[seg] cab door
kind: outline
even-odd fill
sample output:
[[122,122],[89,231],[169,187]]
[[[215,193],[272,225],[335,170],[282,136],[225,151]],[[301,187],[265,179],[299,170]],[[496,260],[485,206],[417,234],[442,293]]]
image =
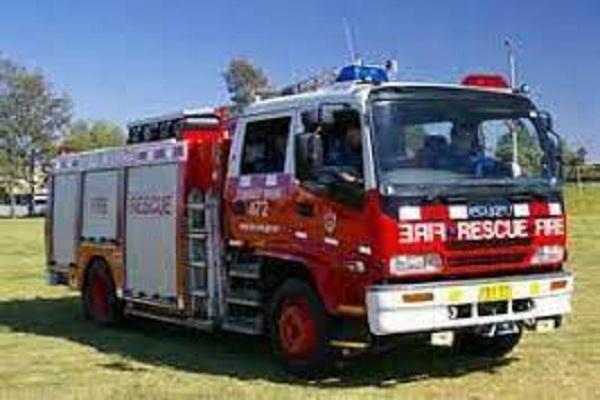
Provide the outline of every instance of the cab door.
[[[343,266],[350,261],[356,261],[360,244],[367,241],[369,221],[366,215],[364,204],[365,187],[364,178],[362,132],[362,123],[359,112],[348,105],[340,104],[327,104],[318,109],[301,112],[300,119],[302,134],[318,132],[320,144],[322,148],[322,165],[307,174],[302,171],[307,169],[299,165],[296,158],[295,182],[293,200],[295,207],[295,226],[302,227],[304,239],[312,254],[318,253],[321,262],[333,266]],[[306,121],[305,114],[320,114],[320,119],[314,127]],[[296,151],[296,157],[300,157]]]
[[290,136],[294,125],[294,115],[292,111],[245,117],[238,128],[230,161],[232,167],[228,176],[225,202],[228,209],[228,217],[227,226],[233,243],[247,245],[253,248],[272,251],[285,246],[288,232],[287,228],[292,179]]
[[[295,137],[295,182],[292,198],[294,208],[291,226],[296,235],[294,244],[297,252],[321,267],[323,272],[320,276],[322,287],[330,288],[324,302],[332,304],[361,302],[359,291],[355,279],[362,277],[371,254],[369,228],[373,223],[366,205],[363,140],[363,125],[360,113],[353,108],[343,104],[331,105],[316,110],[301,111],[299,120],[302,125]],[[319,144],[321,159],[318,166],[309,166],[303,161],[298,148],[303,147],[300,136],[316,134]],[[304,117],[304,113],[319,114],[320,121],[314,126]]]

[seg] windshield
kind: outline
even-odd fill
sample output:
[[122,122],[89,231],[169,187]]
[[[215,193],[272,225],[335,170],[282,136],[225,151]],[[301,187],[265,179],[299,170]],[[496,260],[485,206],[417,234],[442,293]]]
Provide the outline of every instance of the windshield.
[[524,106],[522,101],[512,106],[510,101],[503,102],[462,100],[454,98],[441,101],[433,99],[381,100],[372,102],[372,112],[376,163],[380,181],[391,184],[414,184],[469,183],[480,184],[491,181],[512,184],[516,183],[547,182],[550,175],[547,152],[549,143],[548,136],[537,128],[534,108]]

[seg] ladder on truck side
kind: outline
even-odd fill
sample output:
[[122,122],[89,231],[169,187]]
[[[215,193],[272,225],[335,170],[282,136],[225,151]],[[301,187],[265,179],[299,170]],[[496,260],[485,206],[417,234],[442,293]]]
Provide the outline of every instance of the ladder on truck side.
[[195,190],[189,194],[186,205],[187,213],[187,253],[186,274],[191,313],[193,318],[203,321],[213,321],[220,315],[219,299],[222,292],[221,278],[219,273],[222,268],[222,247],[220,237],[219,201],[213,194]]
[[261,262],[260,258],[250,254],[234,251],[224,257],[221,240],[220,211],[219,196],[194,190],[188,197],[187,206],[187,270],[189,293],[193,318],[200,321],[219,321],[224,330],[248,334],[261,334],[263,327],[263,305],[260,289],[260,276]]

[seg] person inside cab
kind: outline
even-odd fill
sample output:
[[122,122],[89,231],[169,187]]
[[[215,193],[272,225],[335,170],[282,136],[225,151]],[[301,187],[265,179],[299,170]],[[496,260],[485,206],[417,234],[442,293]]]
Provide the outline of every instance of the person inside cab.
[[510,171],[498,160],[486,153],[485,138],[481,133],[479,124],[473,121],[456,123],[452,133],[452,142],[450,146],[451,151],[457,170],[467,173],[477,178],[491,178],[506,177],[510,175]]
[[358,182],[362,181],[363,170],[362,153],[362,137],[359,114],[354,111],[350,112],[346,111],[341,115],[337,117],[331,132],[326,133],[324,161],[325,166],[335,170],[336,174],[345,181],[350,182]]

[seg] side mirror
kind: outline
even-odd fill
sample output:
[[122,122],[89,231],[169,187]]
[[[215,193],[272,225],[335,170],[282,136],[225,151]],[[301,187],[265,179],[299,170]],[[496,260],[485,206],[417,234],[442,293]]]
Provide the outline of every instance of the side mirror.
[[547,132],[554,132],[553,121],[551,114],[545,111],[541,111],[543,112],[539,112],[539,119],[540,125],[543,130]]
[[539,127],[544,131],[549,133],[548,137],[550,138],[549,142],[547,146],[550,150],[551,155],[548,161],[548,167],[552,175],[562,181],[564,172],[563,165],[563,142],[559,135],[554,130],[552,115],[546,111],[542,111],[538,113]]
[[318,130],[321,123],[319,110],[315,109],[311,109],[313,110],[306,111],[301,114],[301,118],[305,133],[306,132],[315,132]]
[[296,136],[296,141],[295,145],[296,149],[296,165],[297,177],[302,181],[315,179],[323,165],[323,148],[322,139],[320,135],[316,133],[304,133]]

